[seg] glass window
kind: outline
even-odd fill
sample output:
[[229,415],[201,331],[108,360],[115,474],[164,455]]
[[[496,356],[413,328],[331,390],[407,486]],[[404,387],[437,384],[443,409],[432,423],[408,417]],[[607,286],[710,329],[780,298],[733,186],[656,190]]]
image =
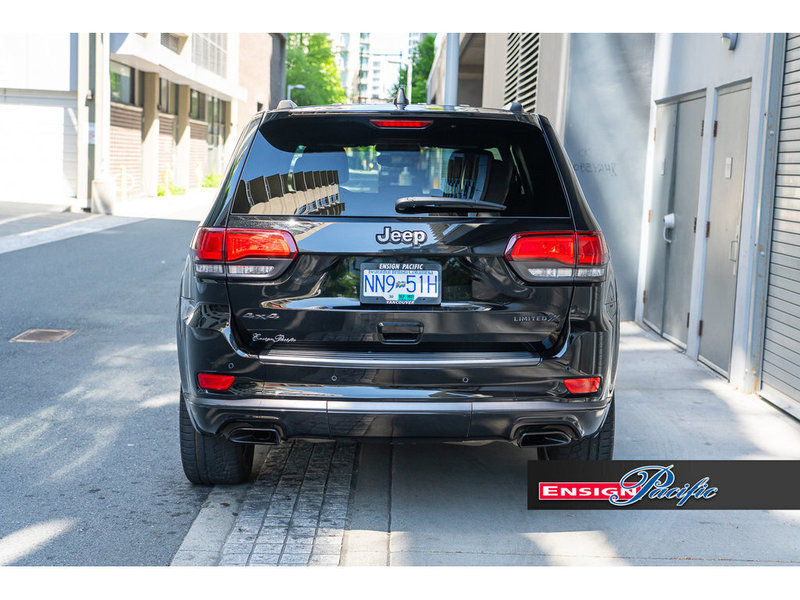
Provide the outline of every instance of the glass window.
[[205,94],[192,89],[190,92],[190,118],[201,120],[205,118]]
[[227,34],[223,33],[194,33],[192,36],[192,62],[223,77],[226,77],[227,57]]
[[177,84],[172,83],[163,78],[160,78],[159,83],[159,102],[158,107],[161,112],[171,114],[177,114]]
[[113,101],[128,104],[134,104],[135,99],[134,78],[135,71],[130,67],[114,61],[110,61],[110,77],[111,99]]
[[161,45],[167,48],[176,53],[180,53],[181,46],[182,46],[180,37],[170,33],[161,33]]
[[[335,196],[339,214],[350,217],[398,216],[396,201],[401,198],[442,198],[465,203],[483,201],[502,206],[476,206],[474,212],[484,216],[507,218],[534,217],[569,217],[569,212],[557,172],[541,130],[533,124],[491,119],[431,118],[433,123],[425,129],[400,131],[375,127],[367,117],[347,117],[338,118],[296,117],[268,121],[260,127],[244,167],[232,210],[241,213],[300,215],[331,214],[319,211],[317,194],[329,198]],[[275,177],[283,183],[266,200],[253,197],[250,190]],[[447,218],[448,209],[439,205],[422,210]],[[318,179],[336,184],[321,184]]]

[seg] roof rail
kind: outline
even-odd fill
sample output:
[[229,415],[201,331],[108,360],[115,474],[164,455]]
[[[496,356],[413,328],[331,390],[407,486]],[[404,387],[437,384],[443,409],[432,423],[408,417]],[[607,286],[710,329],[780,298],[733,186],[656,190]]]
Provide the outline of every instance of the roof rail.
[[286,99],[280,101],[279,102],[276,108],[279,110],[282,109],[288,109],[297,108],[297,107],[296,103],[290,100]]
[[505,110],[508,110],[512,112],[520,113],[524,112],[523,106],[520,102],[516,101],[512,101],[512,102],[505,106]]

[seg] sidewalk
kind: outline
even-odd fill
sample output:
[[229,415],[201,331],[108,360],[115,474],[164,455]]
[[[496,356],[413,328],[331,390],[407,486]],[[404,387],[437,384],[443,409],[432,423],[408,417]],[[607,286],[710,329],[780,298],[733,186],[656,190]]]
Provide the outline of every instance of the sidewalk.
[[[526,510],[526,465],[536,454],[508,444],[473,446],[446,444],[393,445],[359,444],[354,456],[344,448],[335,449],[299,441],[269,449],[260,461],[260,478],[250,485],[214,488],[172,564],[502,565],[705,565],[800,564],[800,515],[795,511],[552,511],[539,512]],[[677,351],[672,345],[633,323],[623,323],[617,389],[617,429],[615,459],[800,459],[800,423],[754,395],[741,393],[717,375]],[[342,512],[342,490],[351,473],[353,480],[341,543],[336,519]]]
[[189,188],[185,194],[153,197],[141,197],[129,199],[124,202],[117,202],[114,207],[113,214],[119,216],[146,218],[167,219],[189,220],[198,222],[205,218],[218,193],[218,188],[201,188]]

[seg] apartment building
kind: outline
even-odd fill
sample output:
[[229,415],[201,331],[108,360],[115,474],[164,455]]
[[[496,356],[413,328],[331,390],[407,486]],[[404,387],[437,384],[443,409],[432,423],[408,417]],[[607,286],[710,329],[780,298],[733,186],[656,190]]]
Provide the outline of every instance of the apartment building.
[[279,34],[170,33],[89,33],[81,34],[3,34],[0,39],[0,124],[7,140],[0,158],[0,168],[14,181],[7,193],[8,197],[27,202],[65,203],[107,212],[115,201],[143,196],[154,196],[160,191],[201,186],[207,176],[221,173],[242,122],[259,109],[274,107],[281,98],[285,80],[285,35]]

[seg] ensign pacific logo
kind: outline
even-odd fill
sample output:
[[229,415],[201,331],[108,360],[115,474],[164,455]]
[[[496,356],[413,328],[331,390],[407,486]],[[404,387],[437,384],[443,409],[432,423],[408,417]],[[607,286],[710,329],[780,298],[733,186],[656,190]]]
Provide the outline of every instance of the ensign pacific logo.
[[695,510],[796,510],[800,509],[800,461],[784,460],[692,460],[644,461],[618,460],[594,461],[538,461],[528,462],[528,510],[622,510],[626,509]]
[[606,482],[539,482],[539,500],[608,500],[613,496],[622,498],[627,497],[634,497],[641,489],[640,487],[630,488],[624,488],[620,483]]
[[674,465],[647,465],[634,468],[621,477],[620,482],[540,482],[539,487],[539,500],[606,500],[616,506],[623,506],[635,503],[646,498],[653,500],[675,500],[678,507],[683,506],[688,499],[706,500],[714,497],[719,488],[709,486],[709,477],[704,477],[693,484],[674,485],[676,478],[672,470]]

